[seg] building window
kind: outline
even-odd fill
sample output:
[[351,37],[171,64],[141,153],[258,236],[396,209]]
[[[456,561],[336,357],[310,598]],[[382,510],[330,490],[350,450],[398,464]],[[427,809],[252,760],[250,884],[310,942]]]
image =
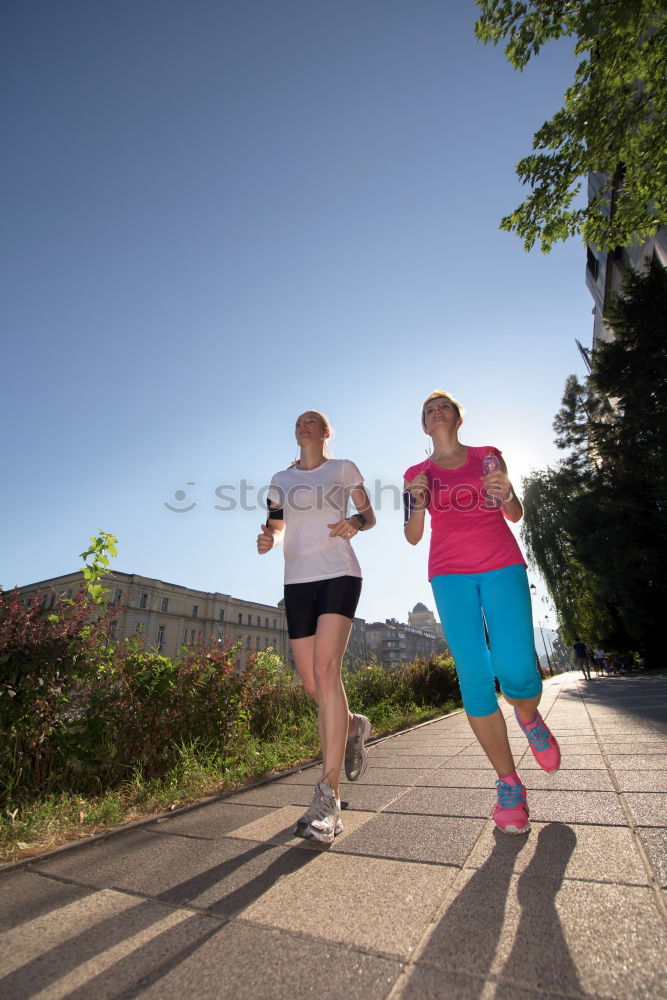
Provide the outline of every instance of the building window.
[[238,623],[241,624],[242,624],[242,613],[239,613],[238,616]]
[[276,620],[274,617],[273,621],[273,625],[272,626],[275,631],[276,627]]
[[261,618],[258,614],[257,619],[257,626],[260,627],[261,627]]
[[193,605],[192,608],[192,617],[197,619],[198,615],[198,605]]
[[135,627],[135,634],[139,635],[143,634],[144,628],[144,623],[142,622],[137,622],[136,626]]
[[169,599],[165,597],[163,597],[161,603],[161,610],[162,612],[166,612],[168,611]]
[[594,280],[596,280],[598,276],[598,259],[589,247],[587,249],[587,268],[591,275]]
[[157,643],[158,649],[162,649],[164,645],[165,639],[166,630],[164,626],[159,626],[157,633]]
[[251,649],[251,638],[249,635],[246,640],[246,649],[249,650]]
[[141,593],[140,598],[139,605],[140,609],[146,609],[148,605],[148,593]]
[[55,592],[53,592],[50,599],[49,606],[50,609],[53,608],[55,601],[55,596],[56,598]]
[[113,604],[117,604],[120,603],[122,596],[122,589],[116,588],[114,593]]
[[219,621],[224,621],[224,609],[221,609],[219,612]]
[[109,624],[109,635],[113,640],[116,636],[117,628],[117,624],[118,624],[117,620],[112,620]]
[[248,625],[252,625],[252,615],[250,614],[249,613],[247,617]]
[[194,645],[195,639],[195,631],[193,628],[190,632],[190,643]]
[[265,619],[265,628],[267,628],[268,630],[269,624],[269,620],[267,616]]

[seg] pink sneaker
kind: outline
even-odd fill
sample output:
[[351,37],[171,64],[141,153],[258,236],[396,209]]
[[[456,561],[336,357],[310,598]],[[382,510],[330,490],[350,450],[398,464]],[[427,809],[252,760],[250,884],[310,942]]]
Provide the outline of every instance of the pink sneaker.
[[550,773],[557,771],[560,766],[561,757],[558,743],[544,722],[539,712],[536,712],[536,717],[533,723],[526,727],[520,718],[517,710],[515,707],[515,717],[520,727],[526,736],[533,755],[539,765],[545,772]]
[[494,809],[493,817],[497,827],[505,833],[514,834],[524,834],[529,832],[530,828],[529,815],[526,797],[526,790],[523,784],[514,785],[500,778],[496,782],[498,796],[497,803]]

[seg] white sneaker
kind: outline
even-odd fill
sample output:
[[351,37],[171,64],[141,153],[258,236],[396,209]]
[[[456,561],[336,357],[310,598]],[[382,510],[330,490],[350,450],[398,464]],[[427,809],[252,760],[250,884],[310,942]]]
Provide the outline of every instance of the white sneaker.
[[[326,844],[331,844],[336,836],[343,831],[340,800],[336,798],[334,790],[321,779],[317,782],[313,802],[308,812],[314,810],[307,825],[296,824],[295,834],[306,839],[313,839]],[[316,799],[320,799],[315,810]]]
[[354,730],[348,735],[345,752],[345,770],[346,778],[350,781],[356,781],[364,772],[368,763],[368,753],[365,747],[365,743],[371,733],[371,724],[366,716],[359,714],[354,714],[355,724]]

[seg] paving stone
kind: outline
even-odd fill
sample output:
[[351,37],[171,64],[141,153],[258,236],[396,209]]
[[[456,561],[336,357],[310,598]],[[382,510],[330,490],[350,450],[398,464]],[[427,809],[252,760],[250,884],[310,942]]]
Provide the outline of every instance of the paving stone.
[[395,745],[390,748],[380,747],[375,752],[369,751],[369,759],[378,760],[385,756],[400,756],[409,760],[412,757],[421,757],[426,753],[430,756],[436,756],[440,758],[452,756],[469,746],[469,743],[461,743],[463,742],[452,745],[441,743],[427,747],[406,747]]
[[396,754],[386,754],[370,756],[368,768],[363,777],[373,781],[373,773],[377,768],[394,769],[398,772],[407,769],[413,772],[416,767],[425,770],[434,769],[442,764],[447,755],[435,756],[426,756],[422,755],[406,757]]
[[308,805],[312,798],[312,786],[277,781],[265,784],[257,788],[231,795],[227,800],[228,802],[272,807],[280,807],[286,805]]
[[366,812],[375,812],[389,806],[400,798],[411,786],[407,785],[373,785],[365,784],[365,775],[361,782],[341,786],[341,797],[345,810],[360,810]]
[[614,770],[633,769],[656,770],[661,771],[667,774],[667,754],[608,754],[608,760],[610,765]]
[[158,830],[161,834],[165,834],[215,839],[246,823],[267,813],[269,809],[260,805],[232,803],[226,800],[219,800],[174,816],[168,816],[146,827],[149,830]]
[[428,927],[457,870],[450,867],[353,856],[330,852],[318,855],[313,863],[277,885],[244,912],[244,920],[260,924],[308,934],[314,931],[312,906],[304,906],[304,900],[317,901],[316,932],[319,938],[404,959],[408,958]]
[[281,878],[296,871],[312,859],[312,853],[296,850],[294,845],[280,847],[232,837],[213,842],[206,840],[192,840],[185,851],[182,842],[170,837],[160,837],[143,834],[144,843],[139,843],[139,836],[130,844],[128,853],[90,852],[85,860],[72,854],[63,855],[43,864],[39,870],[63,877],[76,879],[84,885],[132,891],[177,906],[187,905],[211,911],[219,915],[230,916],[242,910]]
[[617,797],[614,793],[589,791],[585,792],[535,790],[530,793],[529,806],[531,819],[544,822],[583,823],[591,823],[595,825],[627,825],[625,817],[619,805]]
[[524,768],[521,772],[522,779],[527,789],[563,790],[582,791],[603,791],[614,792],[614,787],[608,771],[599,769],[583,770],[563,769],[550,774],[535,768]]
[[667,830],[655,828],[639,828],[637,833],[650,863],[658,885],[667,888]]
[[[273,811],[261,819],[233,831],[229,836],[247,841],[255,841],[261,844],[270,843],[298,848],[321,850],[322,845],[296,836],[293,832],[297,821],[304,811],[301,807],[288,806]],[[343,816],[344,830],[336,839],[335,844],[339,845],[352,833],[378,814],[346,810]]]
[[636,823],[641,826],[667,826],[667,794],[651,792],[652,793],[625,793],[624,798]]
[[235,922],[224,927],[191,955],[171,967],[160,968],[137,983],[134,995],[151,1000],[282,1000],[340,1000],[346,997],[362,997],[366,1000],[384,1000],[403,967],[398,960],[367,954],[325,941],[311,940],[295,934],[240,922]]
[[1,994],[4,1000],[16,1000],[39,996],[55,1000],[80,996],[107,998],[118,997],[143,974],[157,964],[174,959],[219,930],[221,923],[218,919],[108,890],[88,894],[53,913],[38,917],[3,935]]
[[490,771],[494,771],[485,756],[468,754],[466,755],[458,755],[440,765],[440,770],[453,769],[459,770],[470,769],[477,770],[482,766],[487,767]]
[[624,770],[617,770],[614,775],[615,780],[622,792],[640,791],[659,792],[667,792],[667,773],[663,773],[655,771],[631,770]]
[[532,821],[530,836],[520,838],[510,838],[490,824],[484,830],[466,863],[466,867],[506,868],[511,861],[513,874],[519,874],[533,864],[540,877],[548,878],[563,877],[603,882],[648,885],[647,875],[630,829],[626,827],[617,827],[553,823],[545,824]]
[[665,741],[661,740],[659,741],[643,742],[636,741],[630,742],[621,742],[617,741],[611,742],[601,739],[602,747],[605,754],[610,755],[648,755],[661,754],[665,757],[666,749]]
[[482,867],[472,876],[465,872],[458,893],[434,929],[419,957],[419,963],[470,975],[486,976],[490,971],[509,986],[567,995],[611,996],[617,1000],[657,1000],[664,984],[664,956],[667,945],[667,933],[659,916],[652,890],[644,887],[597,884],[593,893],[589,882],[537,878],[537,865],[530,865],[519,878]]
[[495,791],[496,774],[488,764],[486,767],[477,769],[468,768],[464,769],[439,769],[426,775],[414,783],[416,788],[424,786],[428,787],[467,788],[487,788]]
[[[565,752],[561,750],[561,761],[560,770],[589,770],[593,769],[606,770],[607,766],[604,759],[600,753],[596,752],[575,753]],[[523,763],[524,768],[533,768],[540,769],[538,764],[531,752]]]
[[420,788],[409,791],[396,802],[386,807],[383,813],[408,813],[414,815],[447,816],[461,816],[489,818],[495,802],[495,794],[489,790],[428,788]]
[[361,780],[366,784],[388,785],[405,784],[414,784],[415,780],[432,770],[432,768],[416,767],[408,767],[394,768],[369,766]]
[[[51,912],[59,910],[89,895],[89,890],[48,879],[24,869],[0,874],[0,931],[15,928],[28,921],[33,920]],[[2,943],[0,939],[0,956],[2,953]],[[3,962],[0,957],[0,969]]]
[[[393,996],[397,1000],[554,1000],[553,994],[548,995],[534,989],[525,989],[515,985],[497,981],[495,977],[482,978],[450,972],[444,973],[440,970],[417,964]],[[566,994],[559,992],[556,1000],[581,1000],[581,994]]]
[[362,827],[349,835],[336,849],[341,853],[352,853],[384,858],[420,861],[448,865],[462,865],[485,823],[484,819],[422,816],[417,820],[414,816],[383,812],[373,817]]

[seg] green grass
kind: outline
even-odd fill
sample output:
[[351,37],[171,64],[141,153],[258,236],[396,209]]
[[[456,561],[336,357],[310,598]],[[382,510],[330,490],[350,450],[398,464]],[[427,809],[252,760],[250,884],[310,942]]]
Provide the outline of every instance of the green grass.
[[[227,792],[258,779],[319,758],[319,740],[314,716],[307,716],[270,739],[261,739],[246,735],[234,754],[223,758],[214,752],[183,746],[178,748],[177,761],[168,773],[158,778],[147,778],[137,769],[118,787],[91,794],[61,791],[28,797],[5,808],[0,816],[0,860],[5,863],[41,854],[58,846],[110,828],[183,806],[208,796]],[[440,706],[397,706],[383,700],[365,710],[373,725],[373,737],[385,735],[437,717],[461,707],[452,701]]]

